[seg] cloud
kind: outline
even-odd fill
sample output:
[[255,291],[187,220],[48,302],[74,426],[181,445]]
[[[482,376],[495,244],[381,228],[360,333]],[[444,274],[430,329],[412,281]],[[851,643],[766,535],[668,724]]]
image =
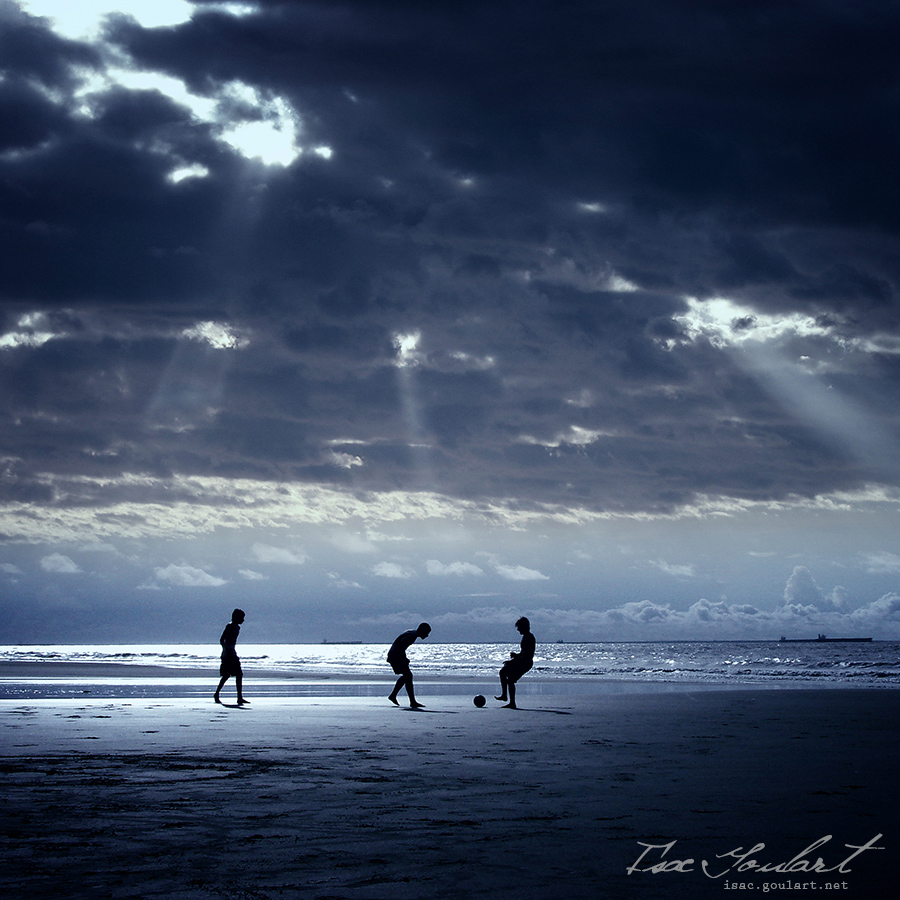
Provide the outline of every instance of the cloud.
[[690,564],[670,564],[662,560],[650,561],[650,565],[666,574],[684,578],[692,578],[696,577],[696,570],[694,565]]
[[819,611],[833,611],[848,607],[850,603],[846,589],[842,586],[836,586],[829,592],[824,591],[814,580],[808,568],[804,566],[796,566],[786,584],[783,596],[784,604],[799,609],[807,608]]
[[866,628],[885,630],[890,626],[891,630],[887,632],[887,636],[897,639],[900,634],[900,594],[891,591],[877,600],[852,612],[849,616],[849,620],[858,626]]
[[839,585],[834,587],[828,597],[832,604],[835,610],[847,609],[851,608],[851,602],[847,589]]
[[345,578],[338,573],[330,572],[328,576],[330,587],[340,590],[344,590],[348,589],[353,591],[366,589],[359,583]]
[[804,566],[796,566],[793,571],[785,587],[783,600],[787,605],[819,607],[825,597],[822,590],[815,582],[808,568]]
[[644,624],[666,622],[673,616],[673,612],[668,604],[663,605],[646,600],[629,602],[618,608],[610,610],[608,614],[609,619],[623,623],[628,622]]
[[[897,458],[887,446],[850,446],[834,424],[848,408],[889,438],[891,370],[880,363],[897,353],[886,324],[895,282],[884,242],[862,237],[893,220],[886,96],[871,54],[841,54],[846,81],[838,99],[818,75],[816,51],[833,67],[832,43],[868,47],[885,29],[830,8],[811,47],[799,9],[765,26],[736,7],[712,24],[700,3],[663,16],[645,3],[578,7],[579,30],[541,5],[513,25],[487,8],[447,23],[438,11],[385,28],[383,8],[351,1],[340,25],[291,5],[256,8],[244,18],[260,41],[247,41],[231,11],[199,9],[160,30],[121,17],[87,43],[61,42],[44,22],[9,12],[10,28],[37,52],[8,54],[10,98],[23,129],[2,161],[4,182],[22,186],[1,293],[12,305],[0,342],[19,367],[4,385],[14,408],[42,410],[6,438],[28,478],[49,470],[28,433],[54,413],[71,473],[104,478],[156,470],[154,460],[178,458],[173,477],[221,475],[370,492],[419,487],[423,472],[449,498],[581,506],[595,512],[667,513],[692,503],[698,494],[759,500],[820,494],[888,475]],[[287,168],[253,164],[227,141],[252,126],[295,141],[299,157]],[[258,48],[266,43],[316,48],[296,71],[279,67]],[[497,45],[515,88],[474,104],[475,86],[492,79]],[[745,363],[759,346],[774,352],[776,379]],[[103,266],[90,249],[113,246],[121,265]],[[200,299],[228,295],[231,284],[255,285],[225,305]],[[718,27],[747,52],[721,55]],[[830,117],[810,119],[811,96],[829,107]],[[66,381],[39,378],[48,364],[66,369]],[[622,59],[624,44],[629,63],[596,70],[598,59]],[[852,471],[840,463],[851,448],[863,454]],[[565,95],[565,115],[543,100]],[[782,91],[762,70],[801,90]],[[151,441],[144,427],[148,407],[156,424]],[[396,71],[407,72],[407,90],[396,90]],[[794,54],[797,34],[806,40],[803,60]],[[551,58],[536,78],[531,59]],[[185,311],[173,318],[161,295]],[[866,184],[845,185],[848,170]]]
[[384,578],[395,579],[408,579],[413,577],[415,573],[412,569],[394,562],[380,562],[371,567],[371,571],[373,575]]
[[301,551],[299,553],[289,549],[270,546],[260,543],[255,543],[252,548],[254,555],[258,561],[262,563],[282,565],[303,565],[307,560],[306,555]]
[[[676,609],[672,604],[649,601],[630,601],[607,610],[540,607],[520,609],[512,607],[479,607],[430,616],[431,625],[464,632],[471,640],[495,639],[522,614],[528,615],[539,642],[561,638],[571,641],[635,640],[640,641],[699,640],[777,641],[779,637],[812,638],[823,632],[833,636],[870,636],[890,640],[900,639],[900,594],[890,593],[855,610],[844,612],[794,604],[766,610],[751,604],[701,599],[682,609]],[[413,613],[392,614],[391,624],[399,624]]]
[[537,570],[520,565],[515,566],[498,564],[495,567],[497,574],[508,580],[515,581],[524,581],[549,580],[549,577]]
[[109,554],[115,556],[121,555],[119,550],[111,543],[99,541],[94,541],[82,544],[79,548],[79,552],[88,553]]
[[864,568],[869,574],[895,574],[900,572],[900,557],[896,554],[886,551],[872,551],[859,554]]
[[42,558],[40,562],[41,567],[44,571],[56,574],[74,574],[82,572],[81,568],[69,557],[58,553],[54,553]]
[[154,576],[157,584],[163,583],[178,587],[202,587],[207,588],[220,587],[228,583],[227,580],[210,574],[202,569],[183,564],[181,565],[171,564],[165,567],[156,568]]
[[[900,28],[896,4],[872,4],[871,16],[839,2],[821,6],[811,32],[807,5],[783,3],[768,17],[744,4],[625,2],[534,3],[512,18],[494,4],[422,4],[416,15],[397,15],[392,5],[345,0],[336,16],[299,3],[128,5],[136,14],[88,24],[80,5],[0,2],[0,209],[5,257],[0,282],[0,393],[4,397],[0,477],[0,523],[5,559],[35,577],[35,598],[59,575],[32,562],[58,549],[101,540],[119,552],[92,556],[87,589],[125,591],[178,540],[201,543],[208,571],[245,573],[308,562],[310,607],[323,584],[362,584],[373,603],[386,578],[492,576],[512,598],[548,581],[597,607],[600,626],[724,628],[752,616],[710,599],[682,621],[699,592],[751,598],[762,609],[779,603],[785,562],[820,559],[822,531],[846,587],[820,588],[810,571],[792,574],[777,612],[789,624],[852,608],[856,598],[885,592],[899,564],[882,537],[900,502],[898,279],[894,55]],[[404,542],[402,561],[370,567],[387,541]],[[691,525],[728,524],[705,530],[702,558],[682,536]],[[644,566],[604,549],[617,543],[643,548]],[[237,573],[277,606],[276,583]],[[645,605],[619,607],[617,597],[641,598]]]
[[353,554],[367,554],[374,553],[377,549],[375,544],[369,539],[358,534],[345,531],[341,531],[333,533],[330,539],[334,546],[346,553]]
[[268,576],[252,570],[246,569],[239,569],[239,573],[244,579],[252,581],[259,581],[268,580]]
[[426,569],[428,574],[436,576],[480,576],[484,574],[483,570],[475,564],[464,562],[452,562],[448,564],[444,564],[437,560],[430,559],[426,561]]
[[[505,629],[515,635],[514,622],[524,613],[511,607],[477,607],[466,610],[454,610],[434,614],[428,613],[428,620],[433,630],[432,638],[440,641],[440,633],[466,634],[471,640],[484,640],[487,636],[492,636]],[[354,620],[353,624],[380,629],[385,628],[409,627],[408,623],[422,620],[424,614],[419,611],[403,610],[364,616]]]

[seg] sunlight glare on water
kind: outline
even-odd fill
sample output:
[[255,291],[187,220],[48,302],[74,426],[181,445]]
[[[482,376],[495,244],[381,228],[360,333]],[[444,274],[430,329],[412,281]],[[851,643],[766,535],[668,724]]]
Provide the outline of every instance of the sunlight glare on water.
[[[735,642],[555,643],[538,645],[531,677],[554,678],[569,677],[637,681],[719,683],[728,682],[788,684],[806,682],[841,684],[900,686],[900,643],[879,641],[867,643],[792,644],[790,654],[772,653],[778,642]],[[264,671],[300,676],[393,677],[385,660],[388,644],[274,644],[247,643],[238,646],[245,671]],[[220,650],[218,644],[178,644],[174,645],[25,645],[0,647],[0,662],[112,663],[187,669],[218,669]],[[420,675],[444,678],[493,677],[515,645],[508,643],[426,643],[411,646],[408,655]]]

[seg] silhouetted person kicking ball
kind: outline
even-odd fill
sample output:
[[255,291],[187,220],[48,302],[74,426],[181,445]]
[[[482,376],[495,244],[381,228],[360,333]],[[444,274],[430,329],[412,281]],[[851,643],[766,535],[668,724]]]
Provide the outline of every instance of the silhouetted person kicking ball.
[[515,695],[516,683],[520,677],[532,668],[536,644],[536,640],[530,629],[530,622],[526,617],[522,617],[514,624],[522,637],[519,652],[511,652],[511,657],[501,668],[499,674],[501,686],[501,695],[494,698],[504,702],[509,701],[504,708],[516,709]]
[[236,643],[240,630],[240,625],[244,622],[245,614],[241,609],[235,609],[232,614],[231,622],[226,625],[220,639],[222,649],[220,669],[220,681],[213,698],[216,703],[221,703],[220,693],[229,677],[234,676],[236,682],[238,706],[250,703],[242,695],[242,671],[241,664],[236,652]]
[[405,685],[410,701],[410,708],[414,709],[424,707],[415,700],[413,680],[409,661],[406,655],[406,650],[414,643],[417,638],[426,639],[432,630],[428,623],[421,623],[416,629],[407,631],[398,636],[392,645],[387,655],[387,660],[394,672],[400,676],[388,698],[394,705],[399,705],[397,698],[399,692]]

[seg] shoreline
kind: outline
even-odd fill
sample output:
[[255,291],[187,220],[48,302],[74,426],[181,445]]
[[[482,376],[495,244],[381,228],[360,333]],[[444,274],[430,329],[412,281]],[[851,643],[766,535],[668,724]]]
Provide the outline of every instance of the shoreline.
[[[666,680],[652,677],[619,678],[605,675],[546,674],[532,671],[521,682],[522,687],[532,684],[542,692],[548,692],[554,685],[581,693],[608,690],[634,692],[697,690],[898,690],[900,685],[889,681],[861,684],[849,679],[828,681],[823,678],[796,676],[790,679],[758,677],[754,680],[735,675],[726,679],[691,680],[681,679]],[[218,679],[218,666],[169,666],[122,662],[6,660],[0,662],[0,683],[56,682],[124,682],[163,683],[181,680],[216,683]],[[244,679],[249,691],[251,684],[284,684],[360,685],[393,684],[395,677],[385,665],[383,672],[326,672],[309,669],[268,668],[244,663]],[[442,692],[451,686],[497,686],[495,674],[430,673],[427,668],[419,666],[414,669],[416,683],[430,686]]]
[[[0,712],[6,702],[72,700],[109,700],[151,697],[158,699],[211,698],[219,677],[217,669],[137,665],[122,663],[16,661],[0,663]],[[244,694],[252,699],[285,700],[314,696],[322,698],[363,697],[374,699],[385,697],[397,678],[389,670],[379,674],[320,673],[249,668],[244,666]],[[626,680],[593,676],[552,676],[530,673],[519,685],[520,697],[591,697],[597,695],[694,692],[745,689],[770,690],[779,686],[736,683],[667,682],[651,680]],[[418,696],[439,703],[481,693],[490,699],[499,688],[499,682],[490,676],[429,674],[420,670],[414,673]],[[235,694],[235,685],[231,678],[223,690],[223,699]]]

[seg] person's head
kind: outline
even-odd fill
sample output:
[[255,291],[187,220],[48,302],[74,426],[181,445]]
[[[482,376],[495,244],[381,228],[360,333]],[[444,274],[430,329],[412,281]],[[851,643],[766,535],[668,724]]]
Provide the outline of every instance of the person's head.
[[520,633],[524,634],[530,630],[530,623],[527,617],[522,616],[516,621],[515,626]]
[[243,622],[245,618],[245,614],[243,610],[237,608],[233,610],[232,617],[232,622],[239,625]]
[[422,622],[417,628],[416,633],[422,640],[428,637],[431,631],[431,626],[427,623]]

